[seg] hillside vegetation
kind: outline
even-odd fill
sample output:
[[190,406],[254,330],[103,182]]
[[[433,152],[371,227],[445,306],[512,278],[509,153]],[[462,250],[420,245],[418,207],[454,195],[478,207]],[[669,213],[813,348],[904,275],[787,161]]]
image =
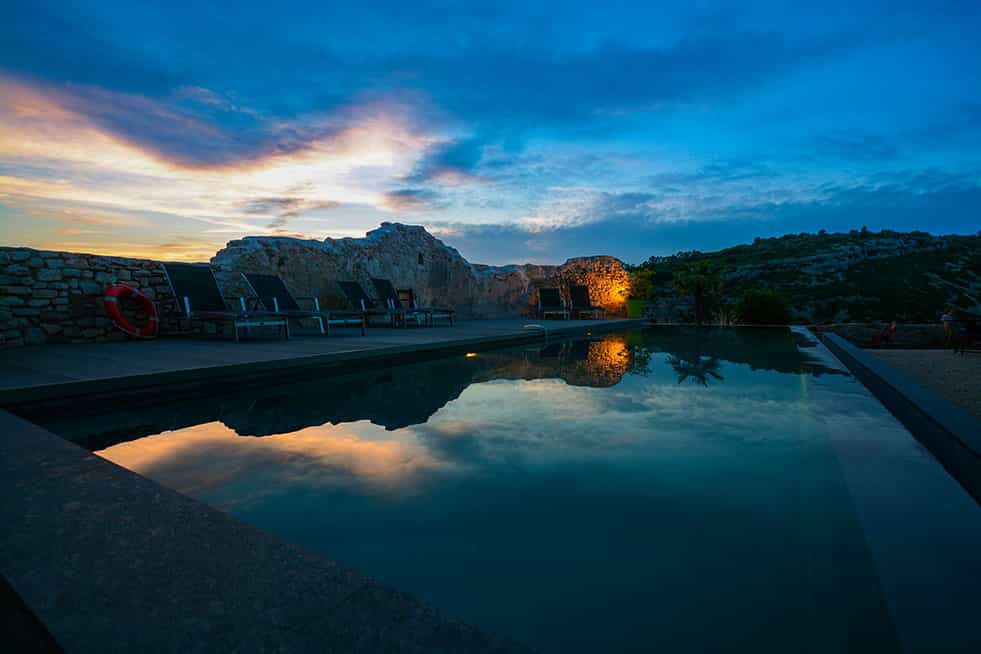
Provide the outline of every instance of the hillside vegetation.
[[709,253],[687,252],[665,257],[653,257],[633,271],[643,277],[650,277],[651,291],[646,294],[660,311],[677,314],[672,318],[683,318],[687,309],[683,298],[679,298],[675,282],[677,276],[704,262],[719,274],[722,286],[713,309],[717,316],[731,314],[748,290],[773,290],[789,302],[792,321],[805,323],[892,320],[911,322],[935,322],[946,305],[976,313],[981,312],[981,236],[936,236],[923,232],[900,233],[891,231],[871,232],[864,230],[847,233],[790,234],[777,238],[758,238],[752,243]]

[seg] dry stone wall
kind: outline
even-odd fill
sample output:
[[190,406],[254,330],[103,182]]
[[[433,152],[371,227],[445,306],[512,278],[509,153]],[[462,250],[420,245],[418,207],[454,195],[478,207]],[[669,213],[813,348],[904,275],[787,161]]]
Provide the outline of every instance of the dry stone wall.
[[24,248],[0,247],[0,346],[36,345],[46,343],[70,343],[122,340],[126,337],[113,327],[102,306],[102,299],[105,288],[117,280],[135,285],[156,302],[161,318],[161,330],[173,332],[177,329],[177,316],[169,286],[158,261],[47,251]]
[[[363,238],[327,239],[323,241],[251,236],[231,242],[210,261],[225,296],[249,295],[241,280],[241,272],[278,273],[297,296],[319,296],[323,307],[344,307],[336,280],[358,280],[369,294],[374,294],[371,277],[389,278],[398,288],[413,288],[421,305],[453,305],[462,318],[500,318],[533,315],[539,287],[567,287],[569,283],[588,284],[593,302],[606,308],[610,315],[624,315],[630,280],[621,262],[613,257],[574,258],[559,266],[523,265],[498,267],[470,264],[454,249],[442,243],[421,227],[386,223]],[[36,250],[16,247],[0,247],[0,347],[54,343],[94,342],[125,339],[108,320],[100,302],[105,288],[116,281],[132,283],[155,300],[161,316],[162,336],[193,327],[181,320],[159,261]]]

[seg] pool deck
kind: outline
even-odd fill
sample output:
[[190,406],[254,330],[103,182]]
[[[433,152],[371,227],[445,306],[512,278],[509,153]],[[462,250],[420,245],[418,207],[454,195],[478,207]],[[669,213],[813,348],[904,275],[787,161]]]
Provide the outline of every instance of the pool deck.
[[437,353],[484,349],[545,337],[541,329],[525,329],[528,324],[542,325],[550,336],[612,331],[641,326],[642,321],[621,319],[601,320],[543,321],[520,319],[461,322],[452,327],[416,328],[370,328],[364,337],[354,329],[335,329],[331,336],[296,336],[288,340],[259,338],[235,342],[213,338],[174,338],[143,342],[124,342],[26,347],[0,351],[0,408],[27,403],[64,400],[86,396],[115,395],[168,387],[233,382],[267,376],[296,374],[300,369],[341,367],[353,370],[366,365],[379,365]]
[[876,349],[869,352],[915,382],[935,392],[981,420],[981,353],[973,352],[958,354],[949,349]]

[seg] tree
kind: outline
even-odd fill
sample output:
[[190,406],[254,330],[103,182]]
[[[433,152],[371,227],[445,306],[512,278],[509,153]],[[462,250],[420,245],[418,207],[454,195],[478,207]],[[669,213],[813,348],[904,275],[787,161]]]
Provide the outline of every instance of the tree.
[[641,268],[636,268],[630,272],[630,299],[643,300],[650,299],[653,293],[654,282],[653,279],[655,274],[652,270]]
[[719,381],[725,380],[721,373],[721,364],[717,357],[699,356],[692,358],[682,358],[672,355],[668,357],[667,363],[675,370],[678,385],[688,380],[706,387],[711,377]]
[[682,295],[691,295],[693,300],[696,324],[700,326],[703,320],[703,315],[706,303],[711,301],[721,289],[721,277],[719,271],[705,260],[685,264],[676,274],[674,279],[676,292]]
[[737,306],[736,311],[740,322],[758,324],[788,324],[790,320],[790,308],[786,299],[775,291],[764,289],[751,289],[746,291]]

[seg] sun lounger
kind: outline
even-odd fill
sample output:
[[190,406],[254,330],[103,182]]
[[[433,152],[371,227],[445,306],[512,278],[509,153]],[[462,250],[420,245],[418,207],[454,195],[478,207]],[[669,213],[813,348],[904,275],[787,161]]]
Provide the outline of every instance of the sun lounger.
[[541,288],[538,293],[538,302],[537,309],[539,318],[546,318],[550,316],[558,316],[564,319],[569,319],[569,312],[558,288]]
[[454,323],[455,311],[449,308],[433,307],[420,307],[416,305],[414,298],[409,300],[409,306],[404,305],[398,292],[389,280],[377,278],[372,278],[372,282],[379,296],[389,307],[403,310],[403,320],[414,320],[417,324],[421,324],[420,319],[430,326],[434,326],[436,319],[448,320],[450,327]]
[[[360,326],[362,336],[366,334],[366,322],[364,313],[360,311],[321,310],[318,297],[302,298],[294,297],[282,279],[277,275],[257,273],[242,273],[243,278],[266,310],[298,321],[307,319],[317,323],[321,334],[329,335],[331,326],[336,325]],[[298,301],[300,299],[313,303],[313,309],[302,309]]]
[[582,285],[569,285],[569,295],[571,302],[571,307],[570,309],[573,319],[583,315],[587,315],[595,319],[605,317],[605,308],[591,304],[588,286]]
[[389,280],[377,278],[372,278],[372,282],[378,295],[380,301],[389,309],[398,313],[401,323],[407,326],[409,320],[421,326],[430,324],[428,314],[424,311],[409,307],[404,307],[401,302],[398,293]]
[[179,310],[189,319],[197,319],[207,322],[233,325],[234,341],[238,342],[240,329],[248,331],[253,328],[274,327],[281,329],[284,337],[289,339],[289,326],[286,317],[272,312],[249,308],[244,297],[238,297],[238,310],[232,310],[222,295],[210,265],[204,264],[166,263],[162,266],[175,298]]
[[352,309],[362,312],[369,323],[372,316],[385,318],[389,326],[395,327],[402,324],[402,311],[380,305],[367,295],[359,283],[352,281],[337,281],[338,285],[341,289]]
[[[446,320],[451,328],[454,324],[455,318],[455,309],[439,307],[427,307],[422,309],[428,313],[430,324],[430,326],[435,326],[435,322],[438,320]],[[411,306],[418,309],[414,299],[411,302]]]

